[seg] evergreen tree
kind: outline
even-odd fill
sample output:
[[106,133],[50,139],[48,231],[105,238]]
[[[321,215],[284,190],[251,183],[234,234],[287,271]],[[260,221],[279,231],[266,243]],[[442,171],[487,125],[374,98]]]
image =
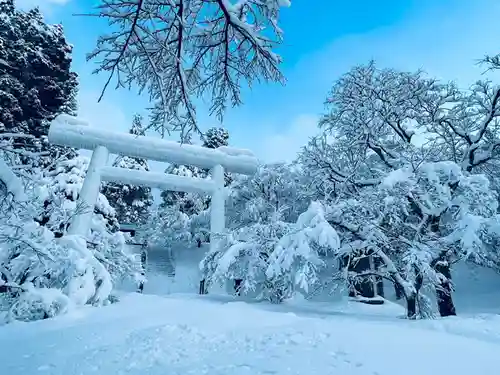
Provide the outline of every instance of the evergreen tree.
[[[228,146],[229,134],[227,130],[223,128],[213,127],[208,129],[204,135],[203,147],[211,148],[212,149],[216,149],[222,146]],[[225,186],[229,186],[233,180],[230,173],[226,172],[224,173],[225,180]],[[207,198],[206,205],[210,205],[210,198]],[[211,172],[209,170],[205,170],[205,174],[207,175]]]
[[2,15],[0,19],[0,132],[15,133],[34,136],[34,140],[16,142],[16,147],[35,146],[38,150],[51,151],[52,157],[57,156],[62,152],[67,153],[67,149],[61,150],[55,146],[50,146],[46,140],[50,122],[58,113],[65,112],[73,114],[76,109],[77,74],[70,71],[72,46],[67,43],[61,25],[46,25],[38,7],[27,12],[22,12],[15,9],[13,0],[0,0],[0,11]]
[[[143,224],[146,220],[149,214],[149,210],[153,203],[153,199],[151,189],[147,187],[126,184],[108,183],[103,187],[103,193],[108,199],[111,205],[116,211],[117,218],[120,223],[130,223]],[[136,158],[125,156],[119,156],[112,165],[115,167],[145,171],[149,171],[149,167],[148,162],[144,159]],[[133,120],[132,126],[129,133],[137,136],[144,135],[144,128],[142,124],[142,116],[136,115]]]
[[208,148],[215,149],[221,146],[228,146],[229,134],[227,130],[222,128],[211,127],[213,128],[208,129],[204,135],[203,146]]

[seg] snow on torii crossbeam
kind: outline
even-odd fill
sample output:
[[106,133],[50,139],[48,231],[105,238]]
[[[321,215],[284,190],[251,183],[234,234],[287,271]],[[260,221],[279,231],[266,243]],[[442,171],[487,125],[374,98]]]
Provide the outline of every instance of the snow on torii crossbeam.
[[[66,115],[60,115],[51,124],[48,137],[50,143],[62,146],[66,146],[93,151],[91,159],[80,194],[78,204],[88,208],[75,215],[68,231],[71,234],[87,237],[93,210],[97,201],[101,181],[106,181],[159,188],[163,190],[186,192],[208,193],[212,196],[211,205],[210,230],[211,234],[221,234],[225,228],[225,212],[224,171],[249,175],[257,171],[258,161],[250,151],[223,146],[216,149],[212,149],[155,138],[108,131],[92,127],[80,119]],[[203,179],[113,167],[106,166],[110,153],[159,161],[195,166],[212,170],[212,180]],[[210,240],[211,246],[214,246],[216,241]]]

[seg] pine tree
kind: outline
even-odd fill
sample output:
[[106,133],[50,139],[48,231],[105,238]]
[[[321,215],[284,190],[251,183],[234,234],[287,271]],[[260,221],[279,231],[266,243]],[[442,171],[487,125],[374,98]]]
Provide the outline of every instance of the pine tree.
[[67,114],[73,116],[77,116],[78,114],[78,102],[77,98],[78,92],[78,85],[76,85],[70,92],[66,102],[63,104],[59,110],[59,113],[62,113]]
[[0,19],[0,132],[17,133],[34,136],[35,140],[16,142],[16,147],[34,147],[39,150],[50,152],[52,157],[68,152],[68,150],[49,145],[46,139],[50,122],[57,114],[63,111],[69,112],[66,108],[76,109],[77,74],[70,71],[72,46],[67,43],[61,25],[46,25],[38,7],[25,13],[15,9],[13,0],[0,0],[0,11],[2,15]]
[[[149,210],[153,203],[153,199],[151,189],[147,187],[126,184],[108,183],[103,187],[103,193],[108,199],[111,205],[116,211],[117,218],[120,223],[129,223],[142,224],[146,221],[149,214]],[[145,171],[149,171],[149,166],[147,160],[125,156],[118,156],[113,165],[115,167]],[[137,136],[144,135],[144,128],[142,124],[142,117],[139,115],[135,115],[133,121],[132,126],[129,133]]]
[[143,119],[141,115],[137,114],[135,114],[132,121],[132,125],[130,130],[129,131],[130,134],[137,136],[144,136],[145,134],[145,130],[143,124]]
[[210,149],[215,149],[221,146],[228,146],[229,134],[227,130],[222,128],[211,127],[213,128],[208,129],[204,135],[203,147],[212,148]]

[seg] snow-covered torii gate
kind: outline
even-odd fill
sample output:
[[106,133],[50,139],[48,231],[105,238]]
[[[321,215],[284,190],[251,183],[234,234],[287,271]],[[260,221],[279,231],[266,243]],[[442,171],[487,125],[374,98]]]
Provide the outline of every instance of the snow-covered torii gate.
[[[258,160],[250,151],[223,146],[216,149],[210,149],[199,146],[183,144],[162,139],[109,131],[96,128],[77,118],[66,115],[60,115],[51,124],[48,137],[50,143],[62,146],[66,146],[93,151],[91,159],[77,204],[87,208],[74,216],[67,233],[86,237],[89,231],[92,214],[98,197],[101,181],[115,182],[181,192],[206,193],[212,195],[211,204],[212,208],[210,217],[211,247],[216,245],[212,235],[223,234],[225,227],[225,208],[224,171],[248,175],[254,174],[258,167]],[[212,170],[212,176],[210,180],[146,171],[131,170],[117,167],[107,166],[108,158],[110,153],[156,161],[190,165]]]

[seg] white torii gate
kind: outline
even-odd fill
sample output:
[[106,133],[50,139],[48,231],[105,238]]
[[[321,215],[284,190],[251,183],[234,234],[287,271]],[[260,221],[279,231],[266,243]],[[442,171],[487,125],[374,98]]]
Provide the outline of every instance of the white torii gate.
[[[224,233],[225,227],[224,171],[249,175],[255,174],[258,167],[258,160],[250,151],[223,146],[216,149],[210,149],[199,146],[183,144],[162,139],[109,131],[92,127],[87,123],[77,118],[66,115],[60,115],[51,124],[48,137],[50,143],[62,146],[66,146],[93,151],[91,159],[78,201],[78,205],[82,205],[88,209],[75,215],[68,230],[69,234],[87,237],[94,208],[98,197],[101,181],[105,181],[145,186],[171,191],[205,193],[211,194],[210,239],[211,249],[217,244],[213,235]],[[212,170],[212,176],[210,180],[114,167],[106,166],[110,153],[159,161],[195,166]]]

